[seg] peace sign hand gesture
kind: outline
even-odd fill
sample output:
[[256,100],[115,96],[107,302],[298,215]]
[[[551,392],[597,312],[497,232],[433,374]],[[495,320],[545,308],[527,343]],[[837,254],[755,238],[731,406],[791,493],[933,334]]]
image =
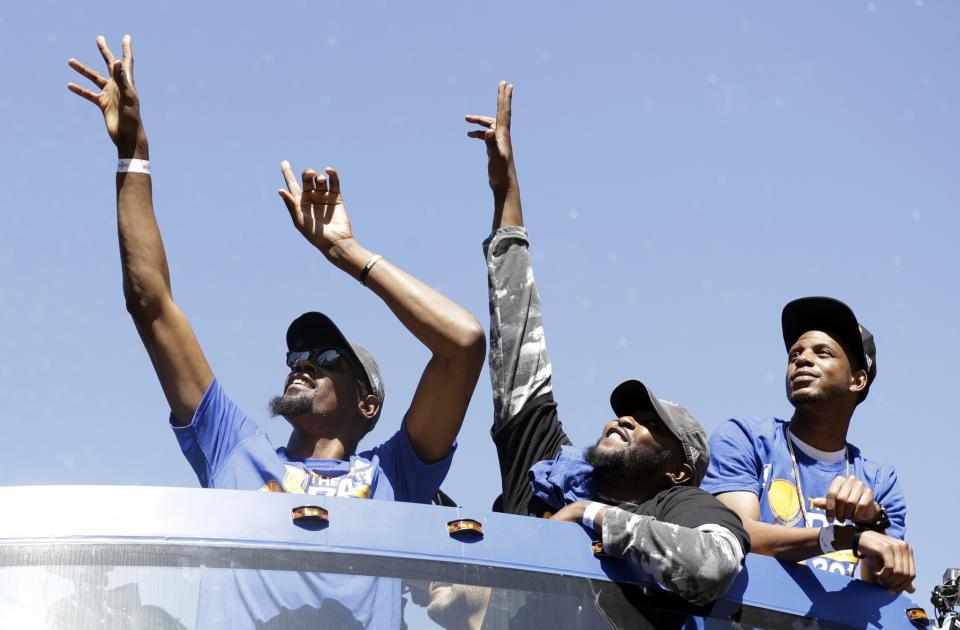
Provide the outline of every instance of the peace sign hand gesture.
[[331,258],[334,248],[349,239],[353,238],[350,222],[344,206],[340,188],[339,176],[334,168],[328,167],[319,173],[312,169],[304,170],[301,177],[303,185],[301,189],[288,161],[283,161],[280,166],[288,189],[277,190],[285,203],[295,227],[305,238],[322,252],[327,258]]
[[109,72],[107,78],[73,58],[67,62],[73,69],[91,81],[101,90],[99,94],[71,82],[67,86],[69,90],[95,104],[102,112],[109,136],[117,147],[121,157],[131,157],[138,144],[146,146],[146,137],[142,125],[139,108],[139,99],[133,81],[133,59],[130,35],[125,35],[122,40],[122,59],[117,59],[109,48],[103,36],[98,36],[96,41]]

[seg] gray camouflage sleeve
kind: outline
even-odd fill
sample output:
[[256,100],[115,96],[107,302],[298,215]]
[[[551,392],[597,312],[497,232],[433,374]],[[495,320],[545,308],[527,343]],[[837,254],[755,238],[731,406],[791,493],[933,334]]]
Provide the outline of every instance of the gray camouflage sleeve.
[[729,530],[721,526],[706,524],[694,529],[658,520],[650,516],[639,515],[617,508],[609,508],[603,516],[602,538],[604,551],[611,556],[630,557],[659,584],[694,604],[703,605],[715,600],[725,592],[741,569],[744,554],[739,541]]
[[493,391],[494,413],[494,426],[498,427],[518,413],[528,401],[552,391],[551,380],[552,372],[543,332],[541,302],[534,280],[526,229],[518,226],[499,228],[483,244],[488,270],[490,321],[489,363]]

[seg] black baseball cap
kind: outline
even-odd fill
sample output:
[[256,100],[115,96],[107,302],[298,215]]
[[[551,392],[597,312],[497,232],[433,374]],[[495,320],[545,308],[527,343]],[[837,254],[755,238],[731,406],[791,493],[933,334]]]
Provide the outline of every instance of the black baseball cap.
[[348,340],[328,316],[318,312],[307,312],[296,318],[289,326],[286,335],[287,346],[289,351],[335,348],[345,350],[354,365],[363,373],[358,375],[363,378],[369,392],[376,395],[382,403],[385,395],[383,382],[379,368],[373,356],[363,347]]
[[859,323],[851,308],[844,303],[833,298],[815,296],[796,299],[788,303],[782,310],[782,329],[785,346],[788,351],[801,335],[812,330],[820,330],[836,337],[855,353],[856,357],[867,372],[868,379],[866,388],[860,392],[860,402],[865,399],[877,373],[875,340],[871,332]]
[[694,485],[699,486],[708,467],[710,455],[706,433],[701,425],[686,409],[671,401],[657,399],[644,383],[634,378],[620,383],[611,393],[610,402],[614,412],[619,416],[624,416],[638,409],[644,408],[653,410],[669,430],[680,440],[685,460],[692,467]]

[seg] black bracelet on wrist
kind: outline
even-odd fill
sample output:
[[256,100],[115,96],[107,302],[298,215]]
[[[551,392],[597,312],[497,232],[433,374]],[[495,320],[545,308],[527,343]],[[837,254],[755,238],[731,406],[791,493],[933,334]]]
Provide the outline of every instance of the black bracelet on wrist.
[[851,551],[854,556],[858,559],[864,557],[859,548],[860,542],[860,537],[865,532],[858,530],[853,535],[851,543]]
[[360,283],[364,286],[366,286],[366,279],[374,265],[382,259],[382,256],[378,255],[373,255],[361,272],[358,279]]
[[873,531],[878,533],[882,533],[892,525],[887,512],[884,507],[880,505],[876,521],[872,524],[868,525],[857,525],[859,531]]

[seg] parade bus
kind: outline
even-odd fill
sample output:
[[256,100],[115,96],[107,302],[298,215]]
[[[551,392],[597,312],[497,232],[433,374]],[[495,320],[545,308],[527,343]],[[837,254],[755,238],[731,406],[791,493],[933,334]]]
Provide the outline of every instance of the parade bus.
[[460,508],[289,494],[200,489],[121,486],[0,487],[4,516],[0,526],[0,627],[21,630],[180,629],[432,628],[586,628],[874,628],[889,630],[929,626],[925,612],[908,598],[859,580],[751,554],[727,594],[709,606],[695,607],[659,587],[632,562],[606,557],[584,529],[567,523]]

